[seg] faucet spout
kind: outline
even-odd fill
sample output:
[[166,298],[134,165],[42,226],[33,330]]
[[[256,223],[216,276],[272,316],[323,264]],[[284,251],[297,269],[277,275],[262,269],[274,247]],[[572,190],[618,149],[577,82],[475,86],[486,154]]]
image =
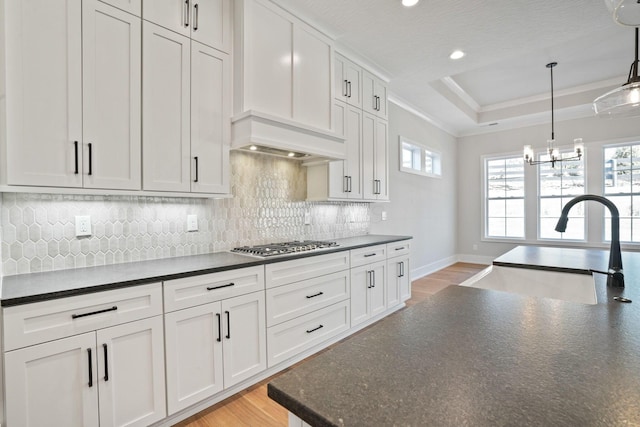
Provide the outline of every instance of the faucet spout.
[[611,214],[612,219],[611,224],[611,243],[609,259],[607,285],[617,287],[624,287],[624,279],[622,267],[622,259],[620,245],[619,228],[619,212],[615,204],[606,198],[601,196],[588,194],[575,197],[571,200],[563,207],[561,215],[555,228],[559,232],[565,232],[568,220],[568,214],[571,208],[576,204],[582,201],[590,200],[598,202],[602,204],[608,208]]

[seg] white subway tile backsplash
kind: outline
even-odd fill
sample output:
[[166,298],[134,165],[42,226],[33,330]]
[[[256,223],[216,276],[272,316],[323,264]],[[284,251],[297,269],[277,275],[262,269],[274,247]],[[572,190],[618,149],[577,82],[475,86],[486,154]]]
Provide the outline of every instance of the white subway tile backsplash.
[[[219,199],[200,199],[157,197],[62,195],[16,193],[2,193],[0,200],[0,251],[2,262],[2,274],[7,275],[109,264],[223,251],[238,246],[299,239],[331,239],[366,234],[369,229],[370,216],[369,205],[365,203],[333,203],[329,204],[305,202],[306,178],[304,167],[297,162],[279,158],[240,152],[231,152],[231,182],[233,198]],[[75,215],[87,215],[91,217],[93,235],[79,238],[75,236]],[[186,232],[186,219],[189,214],[198,215],[199,232]],[[311,213],[311,225],[304,225],[304,211]]]

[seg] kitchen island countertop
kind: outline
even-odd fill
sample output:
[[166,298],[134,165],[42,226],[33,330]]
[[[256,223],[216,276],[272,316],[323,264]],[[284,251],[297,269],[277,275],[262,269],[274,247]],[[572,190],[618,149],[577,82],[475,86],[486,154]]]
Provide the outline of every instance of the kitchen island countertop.
[[[312,426],[457,426],[534,425],[579,426],[640,425],[640,253],[622,252],[626,286],[622,289],[606,288],[604,276],[596,275],[598,305],[588,305],[460,286],[450,286],[423,302],[396,313],[320,355],[296,367],[275,379],[268,386],[269,396]],[[606,269],[609,251],[574,249],[519,247],[497,259],[496,264],[528,268],[548,268],[588,274],[589,269]],[[634,302],[622,303],[613,300],[613,296],[625,296]]]
[[332,248],[266,258],[262,258],[225,252],[150,260],[109,265],[0,277],[1,291],[0,300],[1,306],[10,306],[102,291],[186,277],[266,264],[348,250],[369,246],[411,239],[411,236],[377,235],[365,235],[334,240],[340,245]]

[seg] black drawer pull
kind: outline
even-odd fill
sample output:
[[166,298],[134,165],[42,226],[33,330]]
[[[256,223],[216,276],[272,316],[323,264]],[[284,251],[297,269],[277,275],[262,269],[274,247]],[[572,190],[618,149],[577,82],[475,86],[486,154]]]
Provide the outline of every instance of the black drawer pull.
[[308,299],[309,299],[319,296],[323,295],[323,292],[320,292],[313,295],[307,296],[305,297]]
[[221,321],[221,317],[220,313],[216,313],[216,315],[218,323],[218,333],[217,342],[221,342],[222,340]]
[[230,313],[229,311],[225,311],[225,312],[227,319],[227,333],[226,338],[229,339],[231,338],[230,331]]
[[236,284],[232,282],[231,283],[224,285],[217,286],[211,287],[210,287],[205,288],[209,291],[223,288],[230,287],[234,286]]
[[370,254],[366,254],[364,255],[365,259],[367,257],[371,257],[376,255],[376,253],[372,253]]
[[88,353],[88,370],[89,376],[88,387],[92,387],[93,385],[93,379],[92,360],[92,352],[90,348],[87,349]]
[[81,314],[74,314],[71,316],[73,320],[74,319],[103,313],[117,310],[117,306],[113,306],[113,307],[106,309],[100,310],[93,312]]
[[406,248],[404,247],[398,247],[400,248],[395,248],[396,251],[403,250]]
[[75,167],[74,174],[78,174],[79,172],[79,166],[78,147],[78,141],[74,141],[74,155],[75,155],[74,159],[74,163]]
[[323,326],[321,323],[318,327],[308,330],[306,330],[307,333],[311,333],[320,329],[324,327]]
[[108,381],[109,380],[108,369],[108,351],[107,344],[105,343],[103,343],[104,357],[104,381]]
[[89,164],[88,175],[92,175],[92,143],[88,143],[88,152]]

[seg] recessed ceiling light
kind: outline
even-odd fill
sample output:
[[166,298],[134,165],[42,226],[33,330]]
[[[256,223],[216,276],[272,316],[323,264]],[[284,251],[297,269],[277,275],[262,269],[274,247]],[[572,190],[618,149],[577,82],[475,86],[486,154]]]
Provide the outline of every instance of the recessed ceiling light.
[[455,51],[454,51],[450,54],[450,58],[455,60],[458,59],[459,59],[465,56],[465,54],[463,51],[457,50]]
[[420,1],[418,0],[402,0],[402,5],[406,7],[410,7],[415,5]]

